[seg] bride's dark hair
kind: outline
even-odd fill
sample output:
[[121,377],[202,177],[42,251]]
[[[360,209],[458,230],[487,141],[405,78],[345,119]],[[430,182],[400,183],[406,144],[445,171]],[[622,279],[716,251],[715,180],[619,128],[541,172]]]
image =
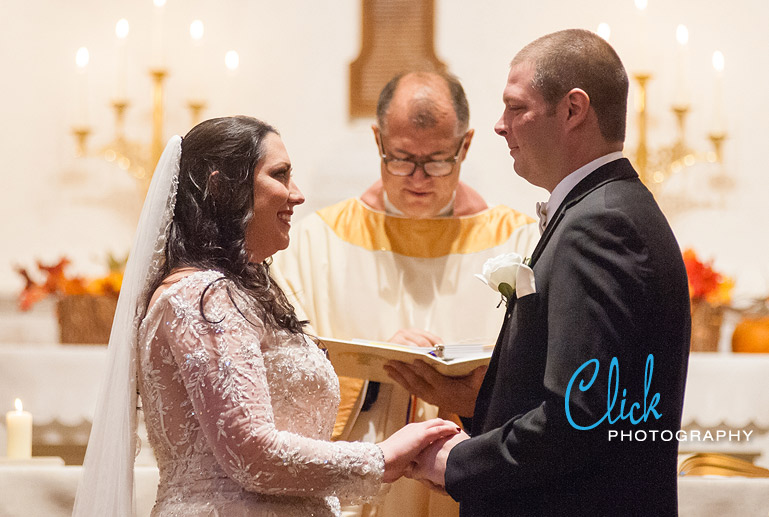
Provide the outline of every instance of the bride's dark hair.
[[282,290],[269,276],[270,258],[262,263],[251,263],[246,247],[246,228],[253,215],[254,187],[254,170],[263,157],[263,140],[270,133],[279,134],[275,128],[255,118],[243,116],[210,119],[198,124],[183,137],[178,186],[174,214],[165,248],[165,263],[152,283],[149,293],[153,292],[172,271],[182,268],[211,269],[219,272],[248,294],[261,306],[268,321],[294,333],[301,333],[306,322],[299,320]]

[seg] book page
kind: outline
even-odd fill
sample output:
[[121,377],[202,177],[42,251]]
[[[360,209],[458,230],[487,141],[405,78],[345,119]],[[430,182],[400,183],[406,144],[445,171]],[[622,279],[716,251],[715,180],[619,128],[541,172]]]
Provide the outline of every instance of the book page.
[[383,366],[387,361],[394,360],[411,363],[417,360],[423,360],[445,376],[464,376],[480,366],[488,364],[493,350],[493,345],[471,344],[444,345],[443,358],[431,347],[419,347],[363,340],[339,340],[320,336],[321,343],[328,351],[329,357],[338,375],[367,379],[378,382],[393,383],[392,379],[385,373]]

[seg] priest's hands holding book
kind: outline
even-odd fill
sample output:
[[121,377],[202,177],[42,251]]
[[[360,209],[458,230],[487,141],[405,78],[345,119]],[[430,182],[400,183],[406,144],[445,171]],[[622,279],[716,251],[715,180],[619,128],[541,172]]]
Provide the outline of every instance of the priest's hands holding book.
[[419,359],[410,364],[398,361],[389,361],[385,364],[384,368],[389,377],[422,400],[437,406],[442,410],[454,413],[462,417],[472,417],[474,411],[475,401],[487,369],[485,365],[477,368],[467,375],[460,377],[450,377],[441,374],[425,362]]
[[418,455],[435,443],[443,443],[448,439],[460,434],[461,430],[455,423],[437,418],[421,422],[408,424],[378,444],[384,455],[385,466],[383,480],[387,483],[392,483],[411,470]]

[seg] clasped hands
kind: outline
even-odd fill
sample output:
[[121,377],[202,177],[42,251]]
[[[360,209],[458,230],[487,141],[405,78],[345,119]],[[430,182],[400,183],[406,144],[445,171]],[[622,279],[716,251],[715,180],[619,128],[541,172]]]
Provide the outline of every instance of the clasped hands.
[[385,465],[383,481],[390,484],[403,476],[423,481],[429,486],[438,490],[443,490],[444,482],[444,475],[448,454],[453,446],[469,437],[455,423],[438,418],[420,422],[408,424],[378,444],[383,453]]
[[[450,412],[467,417],[472,416],[478,391],[487,370],[486,366],[479,367],[466,376],[460,377],[450,377],[442,375],[425,362],[418,360],[411,364],[390,360],[385,366],[385,370],[391,378],[410,392],[429,403],[439,406],[444,412]],[[398,469],[385,469],[385,482],[392,482],[391,475],[398,473],[407,477],[418,480],[435,490],[445,492],[445,473],[448,456],[452,448],[470,437],[454,424],[440,419],[428,421],[409,425],[394,434],[379,446],[393,438],[400,441],[402,437],[396,438],[399,433],[406,433],[410,426],[424,426],[432,439],[425,439],[419,443],[424,447],[402,455],[403,459],[409,458],[408,464],[398,463]],[[438,336],[419,329],[401,329],[388,341],[404,344],[429,347],[443,342]],[[451,424],[453,428],[451,433],[447,424]],[[418,442],[412,440],[413,446]]]

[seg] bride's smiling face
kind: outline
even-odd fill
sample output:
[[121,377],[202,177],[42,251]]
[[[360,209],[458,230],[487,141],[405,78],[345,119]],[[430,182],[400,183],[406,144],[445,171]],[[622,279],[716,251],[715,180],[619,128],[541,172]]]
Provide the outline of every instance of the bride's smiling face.
[[254,171],[254,195],[253,216],[246,230],[246,247],[252,262],[261,262],[278,251],[287,248],[289,241],[290,222],[294,207],[304,202],[305,198],[292,179],[292,170],[290,160],[281,138],[276,133],[268,133],[263,140],[263,156]]

